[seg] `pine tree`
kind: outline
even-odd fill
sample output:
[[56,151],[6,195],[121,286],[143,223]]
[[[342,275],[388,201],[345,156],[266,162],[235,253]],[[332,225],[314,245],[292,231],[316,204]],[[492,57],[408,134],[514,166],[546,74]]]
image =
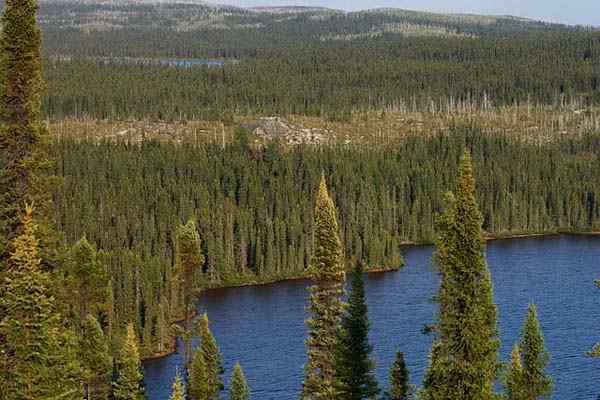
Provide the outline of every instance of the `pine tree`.
[[403,353],[401,351],[397,352],[395,361],[390,371],[390,389],[386,396],[386,400],[408,400],[411,393],[411,388],[409,382],[409,373],[406,366]]
[[76,360],[77,343],[74,334],[65,328],[62,318],[55,310],[54,299],[49,292],[50,283],[48,274],[41,269],[39,254],[39,244],[35,234],[36,227],[33,221],[33,211],[29,206],[23,219],[23,233],[12,242],[13,251],[10,257],[0,299],[0,307],[4,312],[0,320],[0,335],[4,340],[0,341],[0,393],[2,400],[23,399],[81,399],[80,368]]
[[72,282],[70,286],[72,290],[69,297],[74,302],[76,302],[77,314],[81,324],[85,320],[88,314],[97,315],[99,311],[106,308],[106,299],[108,296],[108,284],[109,280],[105,265],[103,263],[96,249],[84,237],[77,242],[71,250],[70,257],[70,266],[69,270]]
[[8,243],[17,235],[24,202],[35,202],[37,209],[36,219],[47,213],[46,207],[50,193],[44,185],[48,183],[42,177],[48,169],[49,163],[44,153],[43,144],[47,132],[40,120],[40,107],[43,88],[41,66],[41,34],[36,22],[38,7],[37,0],[7,0],[1,21],[2,31],[0,35],[0,224],[0,259],[8,259]]
[[209,322],[207,314],[205,312],[198,320],[198,324],[197,328],[201,339],[200,350],[206,366],[206,374],[208,391],[207,400],[218,400],[220,397],[220,392],[224,387],[223,382],[221,377],[224,371],[222,365],[222,357],[216,341],[209,327]]
[[110,383],[112,371],[112,358],[108,341],[104,334],[100,324],[94,316],[88,314],[84,320],[82,326],[82,332],[79,345],[80,351],[80,359],[84,377],[84,386],[85,398],[91,400],[103,400],[108,399],[110,392]]
[[184,340],[185,364],[186,366],[190,364],[192,355],[191,342],[192,331],[191,326],[193,310],[192,309],[193,301],[194,277],[196,273],[202,266],[204,262],[204,257],[201,251],[201,241],[194,221],[190,220],[186,225],[181,225],[177,231],[177,257],[179,281],[182,289],[184,321],[184,332],[183,336]]
[[188,381],[188,391],[192,400],[199,400],[208,399],[211,392],[209,385],[208,373],[206,363],[201,348],[197,347],[194,351]]
[[525,400],[526,398],[524,391],[523,378],[523,369],[520,349],[518,344],[514,344],[511,356],[511,361],[508,367],[504,380],[506,391],[506,396],[507,400]]
[[308,360],[305,368],[305,378],[303,384],[302,396],[303,400],[331,400],[336,399],[336,393],[334,385],[334,364],[338,333],[341,317],[344,309],[344,305],[341,299],[345,277],[342,249],[334,204],[328,193],[324,176],[322,175],[317,196],[315,212],[314,233],[314,251],[310,269],[311,278],[316,284],[310,288],[310,302],[309,309],[313,317],[306,322],[309,329],[309,337],[307,341]]
[[448,194],[446,210],[439,220],[440,235],[436,243],[437,249],[436,259],[442,275],[441,285],[438,296],[439,304],[438,328],[439,332],[439,355],[432,364],[437,378],[434,386],[427,390],[427,398],[439,400],[488,400],[493,397],[494,382],[499,370],[497,355],[499,345],[496,323],[496,307],[493,301],[493,292],[490,274],[483,254],[482,219],[475,197],[475,183],[473,177],[470,153],[466,150],[460,162],[458,181],[454,195]]
[[546,374],[545,369],[549,361],[549,355],[544,346],[544,340],[540,325],[537,316],[537,311],[535,305],[531,304],[528,309],[528,315],[523,328],[521,344],[523,387],[526,400],[536,400],[542,397],[546,398],[550,396],[552,392],[553,384],[552,379]]
[[192,364],[190,368],[190,372],[188,382],[188,392],[191,398],[195,400],[199,400],[208,399],[211,391],[208,380],[208,371],[206,367],[206,362],[202,353],[202,348],[197,347],[192,358]]
[[144,398],[142,386],[143,376],[141,368],[141,362],[139,354],[137,339],[133,324],[129,323],[126,329],[126,334],[124,342],[119,352],[116,363],[117,377],[114,383],[113,396],[115,400],[141,400]]
[[171,400],[185,400],[186,396],[185,395],[185,388],[180,375],[179,371],[177,371],[176,374],[175,380],[172,387],[172,393],[170,399]]
[[230,395],[229,400],[250,400],[250,390],[248,386],[242,369],[239,363],[236,363],[231,378]]
[[374,363],[370,357],[372,349],[368,339],[369,326],[368,313],[365,296],[362,263],[357,263],[352,275],[352,288],[348,302],[348,308],[342,319],[336,352],[335,375],[337,395],[340,400],[352,400],[373,399],[380,393],[374,372]]

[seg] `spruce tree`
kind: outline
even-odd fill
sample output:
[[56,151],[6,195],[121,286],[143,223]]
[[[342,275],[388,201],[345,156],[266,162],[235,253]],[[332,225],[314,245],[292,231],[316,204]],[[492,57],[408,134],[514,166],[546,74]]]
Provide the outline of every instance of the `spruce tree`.
[[106,308],[106,299],[108,296],[108,286],[109,278],[105,267],[95,247],[84,237],[77,242],[70,251],[70,267],[71,289],[69,299],[75,303],[77,316],[78,315],[79,323],[83,323],[89,313],[96,317],[100,311]]
[[113,385],[113,396],[115,400],[141,400],[144,398],[142,386],[143,376],[141,368],[141,362],[139,354],[137,339],[133,324],[130,322],[127,326],[125,339],[119,352],[116,363],[117,377]]
[[208,373],[206,363],[201,348],[197,347],[194,352],[191,366],[189,370],[188,387],[188,392],[192,400],[199,400],[208,399],[211,392],[209,385]]
[[390,389],[386,396],[386,400],[408,400],[411,393],[411,387],[409,383],[409,373],[405,362],[403,353],[399,351],[396,354],[396,358],[390,372]]
[[351,400],[374,399],[380,393],[374,371],[374,363],[370,357],[372,350],[368,337],[369,327],[368,312],[365,295],[363,276],[363,267],[361,263],[357,263],[351,276],[352,287],[348,302],[348,307],[342,319],[336,352],[335,377],[337,396],[338,400]]
[[94,316],[88,314],[82,324],[79,347],[80,351],[79,359],[81,363],[84,379],[84,394],[86,399],[92,400],[107,400],[110,394],[110,385],[112,370],[112,358],[108,341],[104,334],[100,324]]
[[549,353],[545,350],[544,340],[540,325],[537,316],[537,311],[535,305],[531,304],[528,309],[528,314],[523,328],[521,344],[522,367],[523,389],[526,400],[536,400],[540,398],[547,398],[552,394],[553,383],[551,378],[546,374],[545,370],[549,361]]
[[315,284],[310,289],[309,309],[313,317],[306,322],[310,332],[307,341],[308,362],[305,366],[305,377],[302,390],[302,400],[333,400],[337,398],[334,383],[334,367],[338,333],[341,317],[345,306],[341,300],[345,278],[342,248],[334,203],[329,196],[324,176],[322,175],[318,191],[314,219],[314,251],[310,269],[310,275]]
[[38,5],[36,0],[7,0],[1,21],[2,31],[0,35],[0,259],[8,259],[8,243],[16,236],[25,202],[35,203],[37,208],[36,219],[40,220],[42,216],[48,213],[47,206],[50,194],[46,187],[47,182],[43,177],[48,170],[49,164],[44,152],[44,142],[47,132],[40,119],[40,109],[43,87],[41,67],[41,35],[37,22]]
[[36,227],[33,221],[33,211],[29,206],[23,219],[23,233],[12,242],[13,251],[8,261],[8,270],[5,275],[0,300],[0,308],[4,310],[0,318],[0,336],[4,339],[0,343],[0,396],[3,400],[32,399],[82,399],[81,385],[80,366],[76,360],[77,344],[75,335],[65,327],[61,317],[56,311],[54,300],[49,289],[50,283],[48,274],[41,269],[39,254],[39,244],[35,234]]
[[177,231],[177,248],[178,280],[181,288],[181,292],[183,300],[184,334],[183,333],[184,345],[185,365],[188,366],[191,362],[192,351],[191,347],[193,304],[194,277],[196,273],[202,266],[204,262],[204,257],[201,251],[201,243],[195,222],[191,219],[187,224],[179,227]]
[[206,366],[206,378],[208,391],[206,400],[218,400],[220,397],[220,392],[224,387],[223,382],[221,377],[224,371],[222,364],[222,357],[216,341],[209,327],[209,322],[207,314],[205,312],[198,320],[198,324],[197,328],[201,339],[200,350]]
[[523,381],[523,369],[520,349],[518,344],[515,344],[511,353],[511,360],[504,378],[505,388],[506,386],[506,396],[507,400],[526,400]]
[[482,218],[477,205],[470,153],[466,150],[460,162],[458,179],[454,195],[448,194],[445,212],[439,220],[439,237],[436,243],[437,249],[436,258],[442,277],[438,296],[439,304],[438,326],[439,334],[439,353],[432,363],[437,380],[427,391],[428,398],[439,400],[488,400],[494,397],[494,382],[499,370],[497,355],[499,341],[497,336],[496,317],[497,311],[493,299],[493,292],[490,274],[484,256],[484,243],[482,233]]
[[242,369],[239,363],[236,363],[232,374],[230,388],[230,393],[229,400],[250,400],[250,390],[248,386]]
[[170,397],[170,400],[185,400],[186,396],[185,395],[185,387],[182,381],[179,371],[177,371],[176,374],[175,380],[172,387],[172,393]]

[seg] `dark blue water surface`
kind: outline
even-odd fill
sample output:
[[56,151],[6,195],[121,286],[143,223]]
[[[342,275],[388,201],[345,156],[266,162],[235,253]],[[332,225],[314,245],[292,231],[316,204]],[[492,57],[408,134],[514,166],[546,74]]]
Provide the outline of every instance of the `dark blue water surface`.
[[[600,291],[596,289],[593,282],[600,277],[600,237],[576,236],[551,237],[496,241],[488,243],[487,256],[494,283],[495,299],[499,309],[499,327],[502,341],[501,358],[507,361],[513,343],[517,340],[529,302],[535,302],[551,358],[549,369],[555,380],[554,400],[593,400],[600,392],[600,361],[587,358],[584,353],[600,338]],[[208,312],[212,328],[223,354],[227,379],[235,362],[239,360],[245,372],[255,400],[297,400],[301,383],[305,358],[304,340],[307,332],[304,323],[308,281],[280,283],[268,286],[220,290],[205,293],[199,303],[200,310]],[[423,325],[434,321],[436,306],[431,300],[440,280],[431,265],[432,247],[414,247],[405,250],[406,267],[397,272],[368,275],[366,285],[372,329],[371,333],[378,378],[386,388],[388,371],[397,350],[404,351],[413,383],[421,383],[433,337],[420,333]],[[167,400],[175,372],[182,362],[181,353],[145,363],[146,391],[150,400]]]

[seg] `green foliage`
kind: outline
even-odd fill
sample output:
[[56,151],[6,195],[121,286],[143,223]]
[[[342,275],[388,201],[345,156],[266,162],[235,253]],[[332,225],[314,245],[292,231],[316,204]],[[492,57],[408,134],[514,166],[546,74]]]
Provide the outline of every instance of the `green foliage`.
[[141,362],[138,349],[137,338],[133,324],[127,324],[125,340],[119,351],[116,362],[117,377],[113,385],[113,396],[115,400],[143,400],[144,396],[142,386],[143,376],[141,368]]
[[89,313],[97,317],[101,311],[105,310],[108,305],[106,302],[108,291],[109,279],[106,268],[101,256],[93,245],[84,237],[77,242],[71,249],[69,273],[70,277],[69,294],[66,298],[74,303],[76,313],[81,324]]
[[49,275],[41,269],[39,254],[39,242],[35,235],[36,227],[32,219],[32,209],[28,207],[22,221],[23,231],[12,243],[13,250],[8,261],[8,270],[5,275],[0,296],[0,307],[3,311],[0,321],[0,384],[0,391],[3,400],[40,399],[49,399],[56,398],[78,400],[82,397],[80,382],[80,367],[77,361],[77,344],[74,334],[65,328],[61,317],[57,312],[50,289]]
[[41,36],[36,20],[38,7],[37,0],[7,0],[1,20],[2,30],[0,36],[0,222],[0,260],[8,258],[8,242],[17,236],[24,204],[36,203],[36,219],[42,220],[48,216],[48,192],[47,182],[44,177],[50,165],[44,153],[43,140],[46,132],[40,120],[40,101],[43,87],[40,56]]
[[209,386],[209,375],[206,362],[203,355],[201,347],[197,347],[193,353],[192,362],[190,369],[188,384],[188,392],[192,400],[199,400],[208,399],[213,391]]
[[185,395],[185,387],[182,381],[179,371],[177,371],[176,375],[175,380],[172,387],[172,393],[170,397],[170,400],[185,400],[186,396]]
[[312,317],[306,322],[309,329],[309,336],[306,342],[308,355],[302,392],[302,400],[335,400],[337,395],[334,385],[334,369],[338,332],[342,315],[344,308],[344,304],[341,299],[345,277],[342,246],[339,236],[339,231],[334,203],[328,193],[324,175],[322,175],[319,186],[314,215],[314,252],[310,268],[311,278],[316,284],[309,288],[310,294],[309,307]]
[[396,358],[390,370],[390,390],[386,394],[386,400],[408,400],[410,397],[412,389],[409,383],[409,372],[405,362],[403,353],[399,351],[396,354]]
[[428,389],[428,398],[453,400],[459,398],[466,400],[490,400],[493,396],[493,384],[499,369],[497,354],[499,343],[496,325],[496,307],[493,302],[492,285],[489,271],[483,254],[482,219],[475,196],[475,182],[473,177],[470,153],[466,150],[460,162],[459,173],[454,194],[448,195],[448,203],[445,211],[439,220],[440,235],[436,243],[437,251],[436,257],[442,276],[438,299],[440,304],[438,328],[440,337],[438,358],[432,367],[438,375],[434,386]]
[[232,374],[230,386],[229,400],[250,400],[250,390],[248,386],[242,369],[239,363],[236,363]]
[[537,316],[537,311],[535,305],[531,304],[528,309],[528,314],[522,332],[522,338],[520,346],[522,359],[523,391],[524,391],[526,400],[536,400],[540,398],[549,398],[552,392],[553,384],[551,377],[546,374],[545,370],[549,361],[549,353],[545,350],[544,340],[540,325]]
[[192,356],[191,345],[191,324],[192,320],[194,295],[193,291],[194,287],[194,279],[198,272],[202,272],[201,268],[204,262],[204,257],[201,251],[201,241],[194,221],[190,220],[187,224],[179,227],[177,231],[177,253],[178,275],[177,279],[181,292],[183,304],[184,328],[184,338],[185,360],[186,365],[190,365]]
[[111,392],[111,379],[113,364],[109,343],[98,320],[93,316],[88,314],[86,318],[83,320],[79,342],[79,358],[83,372],[84,382],[84,388],[87,394],[86,398],[92,400],[107,400]]
[[523,367],[519,345],[515,344],[511,353],[511,360],[504,378],[504,381],[506,389],[506,400],[523,400],[527,399],[524,382]]
[[196,397],[197,400],[218,400],[220,397],[220,392],[224,387],[223,382],[221,377],[224,371],[222,364],[222,357],[216,341],[209,327],[209,322],[207,314],[203,314],[197,321],[197,330],[199,334],[201,342],[200,347],[200,353],[203,359],[206,370],[206,397]]
[[335,380],[338,400],[352,400],[375,399],[380,392],[374,372],[375,365],[370,356],[372,349],[368,339],[369,327],[368,313],[365,294],[362,263],[357,263],[351,275],[352,288],[348,301],[348,307],[342,318],[335,357]]

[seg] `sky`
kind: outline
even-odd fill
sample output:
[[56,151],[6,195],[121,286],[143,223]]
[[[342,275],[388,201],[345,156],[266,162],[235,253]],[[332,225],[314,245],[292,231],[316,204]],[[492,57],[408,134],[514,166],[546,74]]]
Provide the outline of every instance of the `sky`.
[[495,15],[511,15],[561,23],[600,26],[600,0],[217,0],[209,0],[209,2],[234,5],[243,7],[296,5],[307,6],[321,6],[352,11],[357,10],[381,7],[389,7],[438,12],[490,14]]

